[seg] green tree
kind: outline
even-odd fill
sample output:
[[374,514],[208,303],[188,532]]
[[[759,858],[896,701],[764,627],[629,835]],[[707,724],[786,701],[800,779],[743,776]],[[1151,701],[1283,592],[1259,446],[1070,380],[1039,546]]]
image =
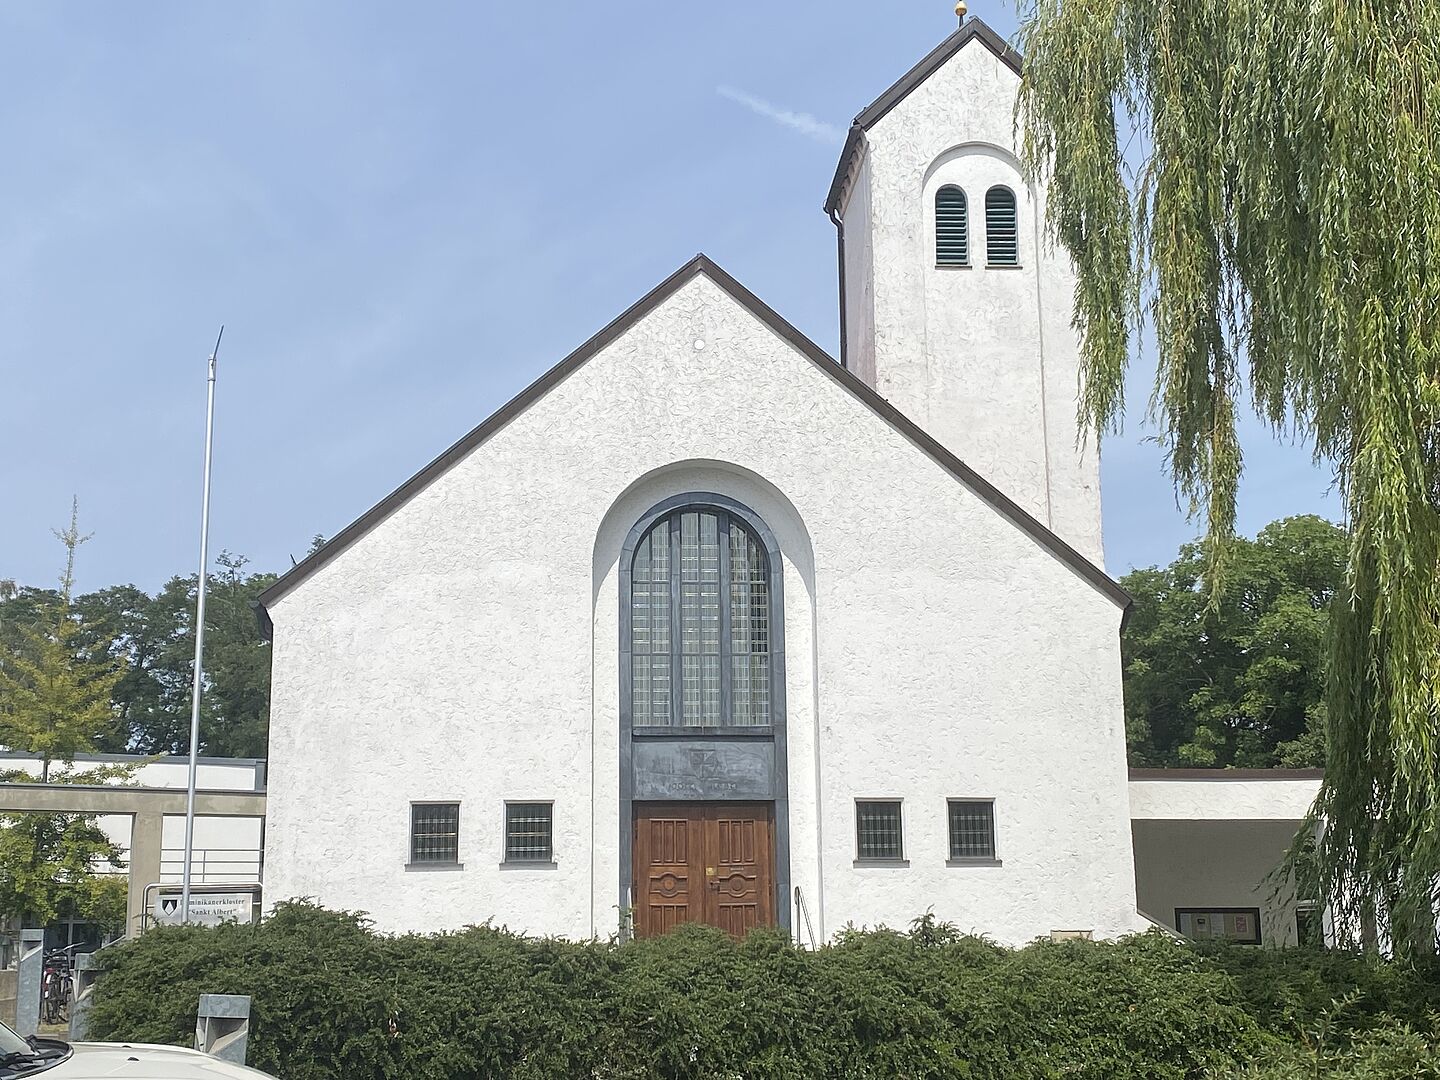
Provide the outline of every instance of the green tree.
[[1310,441],[1317,458],[1334,467],[1349,529],[1346,600],[1332,614],[1327,703],[1328,771],[1318,800],[1320,889],[1344,932],[1373,935],[1385,923],[1401,953],[1433,948],[1436,881],[1440,881],[1440,318],[1440,106],[1440,4],[1433,0],[1220,0],[1026,0],[1020,37],[1027,60],[1020,101],[1026,172],[1049,180],[1046,221],[1076,265],[1075,323],[1082,336],[1082,420],[1097,434],[1118,425],[1136,325],[1152,325],[1159,359],[1153,411],[1178,491],[1207,521],[1210,587],[1224,588],[1242,460],[1236,417],[1248,390],[1264,420]]
[[[125,868],[121,849],[102,831],[94,814],[31,812],[0,814],[0,917],[20,919],[26,926],[45,926],[58,918],[69,917],[96,924],[112,936],[125,928],[127,878],[118,872]],[[93,784],[130,780],[134,769],[111,766],[78,771],[64,770],[50,777],[50,784]],[[22,770],[0,771],[0,783],[33,782],[34,776]]]
[[1237,538],[1228,566],[1226,588],[1213,600],[1206,573],[1210,565],[1202,541],[1185,545],[1169,567],[1135,570],[1121,581],[1135,599],[1122,641],[1127,733],[1132,765],[1171,767],[1310,767],[1324,765],[1324,692],[1330,604],[1343,585],[1347,537],[1342,529],[1315,516],[1300,516],[1273,522],[1252,540]]
[[76,550],[88,538],[79,534],[77,526],[78,507],[73,507],[70,529],[56,533],[68,551],[59,596],[37,596],[31,620],[13,627],[6,635],[9,646],[0,661],[0,744],[38,755],[42,764],[41,782],[48,782],[53,762],[72,763],[76,753],[93,750],[97,741],[116,726],[110,697],[121,677],[121,668],[107,656],[96,660],[83,655],[78,639],[81,632],[71,601]]
[[[92,750],[115,726],[112,698],[124,669],[103,647],[95,655],[82,644],[82,629],[71,601],[76,551],[89,538],[78,531],[78,506],[73,504],[69,529],[56,533],[68,552],[59,591],[10,591],[0,650],[0,744],[38,756],[41,783],[101,783],[130,778],[128,768],[105,767],[77,772],[69,768],[76,754]],[[43,925],[62,915],[72,915],[113,930],[124,924],[125,881],[96,873],[104,866],[121,869],[120,850],[99,827],[96,815],[37,812],[0,815],[0,915],[23,918],[28,925]],[[0,773],[0,782],[34,781],[25,769]]]
[[[78,628],[74,644],[80,656],[98,661],[105,657],[123,664],[123,674],[111,693],[116,725],[97,740],[96,749],[111,752],[188,753],[194,644],[195,575],[172,577],[153,597],[134,585],[112,586],[76,597],[73,607]],[[266,573],[248,573],[245,557],[222,551],[209,581],[201,736],[202,750],[209,754],[264,757],[268,739],[269,645],[262,640],[252,604],[277,576]],[[29,625],[47,593],[22,588],[10,601],[0,600],[0,641],[6,628]]]

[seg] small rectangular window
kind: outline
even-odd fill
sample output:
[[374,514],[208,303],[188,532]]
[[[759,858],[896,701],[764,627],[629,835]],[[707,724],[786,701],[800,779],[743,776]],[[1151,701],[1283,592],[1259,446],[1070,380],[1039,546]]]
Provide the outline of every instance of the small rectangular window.
[[1296,933],[1296,941],[1301,946],[1318,948],[1324,946],[1323,920],[1319,906],[1312,902],[1301,902],[1295,909]]
[[856,801],[857,840],[857,856],[859,860],[879,860],[898,861],[903,859],[903,848],[901,802],[897,801]]
[[1220,939],[1238,943],[1259,945],[1261,941],[1259,908],[1176,908],[1176,929],[1184,936],[1196,939]]
[[427,863],[444,864],[458,864],[458,803],[413,803],[411,818],[411,846],[410,861],[415,864]]
[[553,862],[553,803],[507,803],[505,809],[505,862]]
[[992,800],[963,800],[953,799],[948,801],[949,859],[953,861],[979,860],[992,862],[996,857],[994,817],[994,805]]

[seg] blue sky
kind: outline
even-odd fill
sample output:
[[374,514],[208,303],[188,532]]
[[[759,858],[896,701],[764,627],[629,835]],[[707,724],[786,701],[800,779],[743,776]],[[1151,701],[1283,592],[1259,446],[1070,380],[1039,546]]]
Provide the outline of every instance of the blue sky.
[[[256,569],[285,568],[317,532],[331,536],[696,252],[705,251],[833,354],[837,336],[833,227],[820,210],[847,121],[955,26],[949,2],[521,5],[446,3],[305,2],[102,4],[20,0],[0,6],[0,134],[5,150],[0,186],[0,578],[51,583],[63,556],[49,530],[66,522],[72,492],[93,538],[81,551],[80,588],[130,581],[149,589],[193,567],[197,537],[206,353],[223,321],[211,548],[245,553]],[[1142,420],[1149,374],[1139,373],[1125,433],[1105,443],[1103,472],[1108,570],[1168,561],[1196,528],[1180,513]],[[1248,531],[1287,513],[1339,511],[1304,447],[1278,444],[1251,424],[1240,526]],[[976,3],[971,9],[1007,36],[1016,26],[1013,7]]]

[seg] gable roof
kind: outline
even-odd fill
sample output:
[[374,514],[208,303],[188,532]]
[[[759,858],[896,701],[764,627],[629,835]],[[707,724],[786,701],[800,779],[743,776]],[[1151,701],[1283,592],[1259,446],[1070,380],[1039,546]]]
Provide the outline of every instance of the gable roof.
[[696,276],[703,274],[757,319],[1009,520],[1122,608],[1128,608],[1131,599],[1121,586],[978,474],[798,330],[706,256],[699,253],[605,327],[527,387],[523,391],[281,577],[260,595],[257,609],[267,640],[272,629],[266,608],[333,559],[463,457],[474,450]]
[[978,41],[1019,76],[1022,72],[1022,57],[994,30],[978,18],[970,18],[915,65],[855,117],[849,130],[824,207],[827,214],[832,214],[838,207],[846,179],[865,132],[971,41]]

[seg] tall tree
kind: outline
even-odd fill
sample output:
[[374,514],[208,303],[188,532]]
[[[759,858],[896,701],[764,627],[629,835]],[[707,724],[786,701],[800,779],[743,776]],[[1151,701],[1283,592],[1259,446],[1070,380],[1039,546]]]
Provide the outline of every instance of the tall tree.
[[[1135,325],[1153,324],[1159,363],[1153,409],[1178,490],[1207,520],[1212,587],[1223,588],[1241,469],[1237,416],[1247,385],[1261,415],[1278,429],[1299,432],[1335,470],[1350,529],[1346,597],[1332,617],[1327,734],[1329,765],[1317,806],[1319,887],[1344,933],[1387,929],[1399,951],[1433,949],[1440,855],[1440,271],[1440,3],[1430,0],[1219,0],[1027,0],[1020,39],[1027,61],[1020,102],[1026,170],[1049,181],[1047,223],[1076,264],[1075,322],[1082,335],[1083,418],[1097,434],[1117,425]],[[1126,148],[1140,160],[1131,182]]]
[[[88,538],[78,530],[78,504],[73,503],[69,528],[55,532],[67,551],[59,592],[7,590],[6,619],[0,630],[0,744],[38,756],[41,783],[102,783],[128,779],[134,770],[105,766],[80,772],[69,768],[76,754],[93,749],[116,728],[112,699],[124,669],[102,644],[88,650],[72,600],[76,551]],[[29,925],[43,925],[62,915],[72,915],[114,930],[123,925],[125,880],[98,871],[123,869],[120,850],[100,828],[95,815],[45,812],[0,815],[0,915],[22,918]],[[0,773],[0,780],[11,782],[35,779],[26,769]]]
[[1343,586],[1347,537],[1342,529],[1315,516],[1301,516],[1273,522],[1252,540],[1237,538],[1230,560],[1225,590],[1212,600],[1205,547],[1199,542],[1185,545],[1170,566],[1135,570],[1121,581],[1134,600],[1122,641],[1127,732],[1131,764],[1146,766],[1310,767],[1324,765],[1324,694],[1330,605]]
[[123,672],[110,658],[92,659],[82,655],[78,640],[81,630],[72,607],[75,553],[88,537],[78,533],[78,505],[73,506],[69,529],[55,533],[66,547],[67,557],[59,595],[38,597],[32,621],[15,627],[6,635],[11,645],[0,658],[0,744],[36,754],[42,762],[41,782],[48,782],[53,762],[72,763],[76,753],[93,750],[97,741],[115,727],[111,696]]

